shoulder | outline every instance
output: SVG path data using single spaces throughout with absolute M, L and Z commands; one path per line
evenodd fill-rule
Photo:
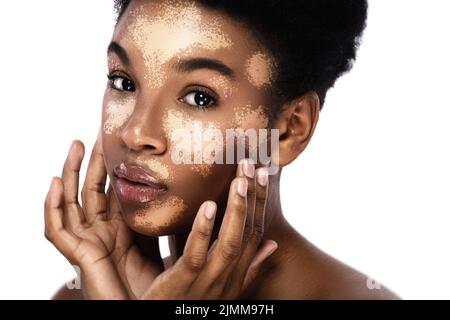
M 317 275 L 321 278 L 320 293 L 318 296 L 319 299 L 344 300 L 397 300 L 402 298 L 382 283 L 358 270 L 355 269 L 333 257 L 327 254 L 322 252 L 321 256 L 323 260 L 319 260 L 317 267 L 319 271 Z
M 330 278 L 332 281 L 325 285 L 325 290 L 322 290 L 324 299 L 341 300 L 397 300 L 402 298 L 383 284 L 372 278 L 352 268 L 345 266 L 348 269 L 344 271 L 333 271 Z
M 386 286 L 370 276 L 344 263 L 328 254 L 301 236 L 298 236 L 292 247 L 293 249 L 286 257 L 285 262 L 285 266 L 289 272 L 285 272 L 283 278 L 285 286 L 291 289 L 290 293 L 300 299 L 329 300 L 394 300 L 402 298 Z M 295 277 L 291 275 L 295 273 Z

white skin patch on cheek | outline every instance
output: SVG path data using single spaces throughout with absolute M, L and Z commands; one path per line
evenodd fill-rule
M 246 64 L 246 69 L 247 77 L 250 83 L 256 87 L 260 88 L 271 83 L 273 76 L 272 72 L 274 65 L 272 61 L 267 54 L 260 52 L 253 54 L 247 61 Z
M 150 16 L 150 10 L 145 10 L 144 4 L 130 11 L 129 16 L 132 17 L 131 22 L 127 27 L 132 39 L 142 54 L 146 68 L 145 77 L 148 83 L 151 88 L 157 88 L 161 86 L 165 77 L 162 66 L 177 54 L 186 51 L 195 46 L 209 50 L 215 50 L 230 47 L 233 43 L 223 32 L 219 19 L 210 20 L 202 19 L 201 10 L 193 3 L 189 3 L 178 1 L 173 1 L 169 3 L 157 4 L 158 8 L 154 10 L 159 14 L 155 16 Z
M 114 131 L 124 125 L 124 124 L 129 118 L 133 112 L 135 105 L 135 99 L 132 97 L 127 97 L 122 99 L 116 100 L 112 100 L 108 102 L 105 108 L 105 120 L 103 126 L 103 132 L 108 135 L 112 134 Z
M 194 163 L 189 167 L 203 177 L 207 177 L 212 173 L 213 163 L 216 154 L 215 150 L 223 150 L 223 143 L 221 143 L 221 134 L 218 125 L 212 122 L 205 123 L 194 119 L 185 113 L 177 110 L 169 110 L 166 115 L 163 121 L 164 128 L 168 135 L 170 143 L 169 153 L 175 152 L 178 157 L 186 160 L 182 163 Z

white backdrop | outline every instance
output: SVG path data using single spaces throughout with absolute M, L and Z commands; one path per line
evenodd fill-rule
M 371 0 L 367 27 L 358 59 L 352 71 L 339 80 L 329 94 L 314 137 L 303 155 L 284 171 L 282 179 L 282 202 L 286 217 L 301 233 L 327 252 L 387 285 L 404 298 L 450 298 L 449 287 L 450 283 L 449 232 L 450 196 L 450 105 L 447 97 L 450 72 L 449 20 L 450 2 L 445 0 Z M 90 154 L 100 121 L 100 109 L 106 78 L 106 50 L 113 28 L 112 0 L 96 1 L 3 1 L 0 6 L 0 96 L 1 118 L 0 197 L 1 201 L 0 244 L 0 299 L 47 299 L 75 273 L 69 264 L 43 236 L 43 202 L 52 175 L 59 175 L 71 140 L 77 138 L 83 140 Z M 162 253 L 168 254 L 165 241 Z M 301 206 L 295 205 L 301 199 Z

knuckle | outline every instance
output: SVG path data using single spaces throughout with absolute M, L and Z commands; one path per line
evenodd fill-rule
M 106 183 L 98 181 L 94 183 L 88 188 L 88 191 L 96 193 L 103 193 L 105 190 L 106 185 L 104 184 Z
M 253 227 L 253 237 L 257 239 L 257 240 L 261 240 L 263 236 L 264 232 L 264 227 L 263 225 L 259 223 L 255 223 Z
M 209 239 L 211 235 L 211 231 L 210 230 L 198 229 L 196 233 L 198 239 L 202 241 L 204 241 L 209 240 Z
M 257 207 L 259 207 L 264 208 L 266 203 L 266 198 L 261 196 L 257 196 L 255 199 L 255 203 Z
M 185 266 L 190 270 L 195 271 L 199 271 L 202 269 L 205 262 L 205 258 L 200 254 L 191 254 L 187 256 L 184 256 L 183 261 Z
M 241 248 L 241 244 L 234 241 L 228 241 L 230 242 L 226 242 L 220 251 L 223 259 L 228 262 L 234 261 L 240 254 Z
M 253 235 L 254 230 L 253 229 L 253 225 L 249 223 L 246 223 L 244 227 L 244 239 L 246 240 Z M 244 242 L 245 244 L 245 241 Z
M 238 196 L 237 196 L 233 198 L 232 203 L 233 208 L 238 211 L 240 212 L 244 211 L 246 206 L 245 203 L 244 199 L 243 199 Z
M 253 226 L 252 224 L 247 222 L 246 224 L 245 222 L 244 230 L 244 234 L 252 234 L 253 232 Z

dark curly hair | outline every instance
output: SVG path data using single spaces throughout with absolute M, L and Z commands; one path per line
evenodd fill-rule
M 237 1 L 223 0 L 196 0 L 202 5 L 209 8 L 220 10 L 229 16 L 247 25 L 261 44 L 269 51 L 275 59 L 277 67 L 277 74 L 272 89 L 277 95 L 277 101 L 282 104 L 313 90 L 318 94 L 322 108 L 328 90 L 342 74 L 350 70 L 356 57 L 356 52 L 359 46 L 362 33 L 366 25 L 367 11 L 368 5 L 366 0 L 241 0 Z M 132 0 L 115 0 L 115 7 L 118 21 Z

